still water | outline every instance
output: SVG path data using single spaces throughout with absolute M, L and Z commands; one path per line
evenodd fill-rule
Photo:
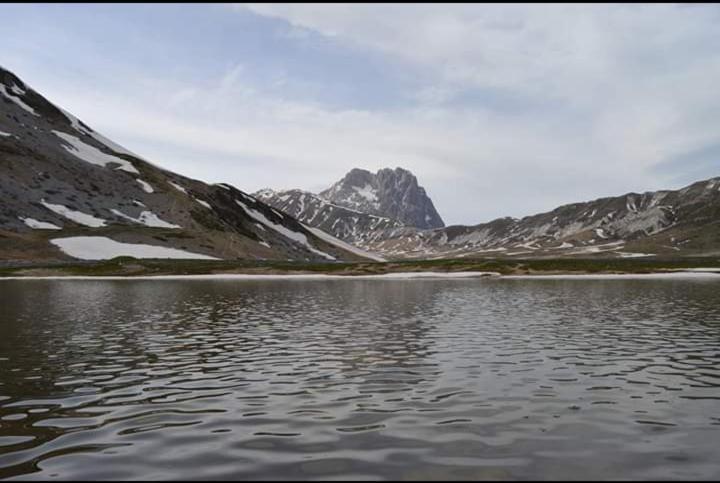
M 720 479 L 720 276 L 713 278 L 650 280 L 520 280 L 516 279 L 247 281 L 229 280 L 40 280 L 0 281 L 0 479 L 534 479 L 619 478 Z

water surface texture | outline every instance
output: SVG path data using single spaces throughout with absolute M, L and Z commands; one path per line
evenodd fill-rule
M 336 280 L 328 281 L 146 280 L 138 281 L 28 280 L 0 282 L 0 479 L 433 479 L 720 478 L 720 277 L 697 279 L 637 280 Z

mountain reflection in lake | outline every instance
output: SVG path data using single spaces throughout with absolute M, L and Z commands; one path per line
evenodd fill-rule
M 636 280 L 516 280 L 500 279 L 442 280 L 240 281 L 234 280 L 0 281 L 0 478 L 35 479 L 349 478 L 386 479 L 720 478 L 720 277 L 700 279 Z

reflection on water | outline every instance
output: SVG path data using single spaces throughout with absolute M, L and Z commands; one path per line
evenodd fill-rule
M 435 479 L 562 478 L 720 478 L 720 281 L 710 279 L 666 280 L 474 280 L 220 281 L 1 281 L 0 295 L 0 478 L 35 479 L 341 478 Z

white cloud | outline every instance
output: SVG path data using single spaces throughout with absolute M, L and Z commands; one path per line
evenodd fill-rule
M 549 177 L 578 171 L 584 179 L 578 180 L 587 196 L 610 194 L 615 190 L 660 188 L 664 182 L 652 167 L 701 146 L 718 144 L 720 100 L 715 93 L 720 76 L 720 40 L 720 9 L 713 5 L 353 5 L 251 4 L 241 7 L 266 16 L 283 19 L 295 27 L 309 29 L 347 43 L 391 56 L 397 62 L 423 70 L 430 84 L 414 96 L 421 104 L 433 106 L 457 99 L 458 91 L 496 93 L 528 102 L 528 109 L 512 113 L 502 108 L 449 108 L 437 117 L 437 124 L 458 133 L 453 146 L 427 145 L 428 139 L 416 139 L 416 149 L 432 149 L 436 159 L 451 152 L 453 164 L 462 165 L 467 177 L 497 176 L 504 166 L 511 166 L 519 185 L 528 165 L 542 165 Z M 618 180 L 611 184 L 589 185 L 588 178 L 611 178 L 614 172 Z M 530 107 L 537 102 L 549 104 L 536 111 Z M 469 159 L 474 159 L 477 167 L 472 170 Z
M 69 92 L 60 95 L 64 105 L 86 122 L 151 160 L 187 175 L 215 182 L 229 182 L 249 191 L 266 186 L 314 189 L 321 183 L 330 184 L 352 167 L 360 166 L 373 170 L 388 166 L 403 166 L 413 170 L 432 195 L 441 211 L 450 221 L 471 223 L 506 214 L 519 215 L 534 209 L 526 204 L 528 196 L 540 201 L 538 176 L 555 176 L 569 166 L 596 166 L 594 170 L 601 177 L 613 173 L 603 150 L 586 151 L 586 140 L 563 133 L 564 142 L 557 142 L 559 128 L 539 118 L 511 118 L 483 109 L 467 110 L 424 106 L 389 112 L 347 109 L 334 111 L 313 103 L 289 101 L 261 94 L 245 97 L 246 88 L 236 83 L 232 92 L 221 79 L 215 88 L 187 87 L 177 91 L 194 93 L 181 102 L 172 93 L 173 103 L 164 102 L 160 85 L 158 92 L 134 90 L 136 96 L 131 103 L 122 95 Z M 551 197 L 547 203 L 538 203 L 538 208 L 551 208 L 559 199 Z M 578 190 L 562 193 L 558 186 L 557 193 L 562 196 L 579 196 Z M 574 185 L 587 188 L 587 182 Z
M 429 68 L 441 78 L 479 87 L 513 88 L 545 95 L 570 96 L 586 93 L 588 87 L 607 83 L 609 74 L 629 75 L 663 69 L 662 63 L 642 66 L 651 57 L 662 57 L 667 53 L 683 63 L 693 58 L 683 48 L 700 48 L 707 39 L 718 39 L 717 12 L 672 5 L 492 5 L 462 5 L 292 4 L 248 4 L 243 7 L 259 14 L 284 19 L 296 27 L 301 27 L 389 54 Z M 706 54 L 712 50 L 706 45 Z
M 402 166 L 415 172 L 447 222 L 478 223 L 500 215 L 522 216 L 554 207 L 558 204 L 637 190 L 664 188 L 675 174 L 654 169 L 674 158 L 720 142 L 720 98 L 715 93 L 720 74 L 720 17 L 715 6 L 638 5 L 311 5 L 253 4 L 238 8 L 288 23 L 277 36 L 305 43 L 312 35 L 322 34 L 337 49 L 346 48 L 378 56 L 417 81 L 409 89 L 404 107 L 369 108 L 347 102 L 341 107 L 297 95 L 304 89 L 285 89 L 286 85 L 317 82 L 298 77 L 291 64 L 280 70 L 276 79 L 264 84 L 253 79 L 253 58 L 226 58 L 227 71 L 215 78 L 184 80 L 171 75 L 150 78 L 140 65 L 110 88 L 82 85 L 82 75 L 72 82 L 43 82 L 53 87 L 49 97 L 104 134 L 154 162 L 187 175 L 213 182 L 229 182 L 248 192 L 263 187 L 314 189 L 331 184 L 352 167 L 376 168 Z M 322 92 L 324 85 L 312 85 L 313 92 Z

